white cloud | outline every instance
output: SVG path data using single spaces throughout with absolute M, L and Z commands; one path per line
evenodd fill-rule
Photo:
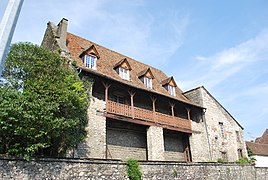
M 264 61 L 268 59 L 268 30 L 266 29 L 260 33 L 254 38 L 248 40 L 228 49 L 226 49 L 213 55 L 206 57 L 198 55 L 195 57 L 196 63 L 191 72 L 188 72 L 188 78 L 193 79 L 192 84 L 188 82 L 182 85 L 186 88 L 192 88 L 195 86 L 205 85 L 210 88 L 212 88 L 218 85 L 229 78 L 247 68 L 249 68 L 252 63 Z
M 107 47 L 136 59 L 154 66 L 160 66 L 166 62 L 169 57 L 173 55 L 182 44 L 189 20 L 189 15 L 179 12 L 175 9 L 170 9 L 164 10 L 158 14 L 160 18 L 152 15 L 146 1 L 140 0 L 127 1 L 121 0 L 89 0 L 67 1 L 59 0 L 52 3 L 49 1 L 34 1 L 29 0 L 24 2 L 23 8 L 21 14 L 13 40 L 13 42 L 24 41 L 29 41 L 35 43 L 40 44 L 48 21 L 51 21 L 57 24 L 61 18 L 65 17 L 69 20 L 68 31 L 90 40 L 94 41 Z M 162 19 L 161 23 L 157 19 Z

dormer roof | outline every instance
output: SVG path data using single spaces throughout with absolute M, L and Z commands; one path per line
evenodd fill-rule
M 84 50 L 79 56 L 80 58 L 84 56 L 85 55 L 91 55 L 89 54 L 94 55 L 99 59 L 100 58 L 99 54 L 95 46 L 93 45 L 91 45 L 88 49 Z
M 114 69 L 118 68 L 119 66 L 129 70 L 133 70 L 132 69 L 127 59 L 128 58 L 125 58 L 121 60 L 115 64 Z
M 145 77 L 149 77 L 153 79 L 154 79 L 154 76 L 150 68 L 147 68 L 145 69 L 137 74 L 139 75 L 138 76 L 139 78 L 145 76 Z
M 172 75 L 171 77 L 169 77 L 161 82 L 162 86 L 171 85 L 169 86 L 177 87 L 177 85 Z

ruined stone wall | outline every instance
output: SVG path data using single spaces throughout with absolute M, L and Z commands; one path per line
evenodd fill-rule
M 125 163 L 120 161 L 89 160 L 67 159 L 41 159 L 34 161 L 29 161 L 29 162 L 17 159 L 6 159 L 0 158 L 0 179 L 6 180 L 15 179 L 30 179 L 28 180 L 37 179 L 95 179 L 99 180 L 114 179 L 127 180 L 127 168 Z M 240 179 L 247 180 L 268 180 L 268 168 L 255 168 L 254 166 L 231 164 L 207 163 L 192 163 L 148 162 L 140 162 L 141 171 L 143 180 L 153 180 L 151 179 L 160 180 L 183 180 L 188 179 L 211 180 L 236 180 Z
M 55 30 L 56 29 L 55 25 L 52 25 L 54 24 L 50 22 L 47 24 L 47 28 L 44 35 L 41 45 L 41 47 L 45 48 L 49 50 L 53 51 L 60 48 L 56 39 L 56 35 L 57 37 Z

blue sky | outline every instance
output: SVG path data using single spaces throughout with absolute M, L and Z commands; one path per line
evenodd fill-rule
M 51 21 L 57 24 L 63 17 L 69 19 L 68 31 L 121 53 L 162 70 L 168 75 L 173 76 L 182 90 L 186 91 L 193 88 L 204 85 L 211 93 L 240 123 L 244 128 L 245 139 L 249 140 L 261 136 L 268 126 L 268 0 L 226 0 L 222 1 L 210 0 L 157 0 L 75 0 L 45 0 L 41 1 L 31 0 L 25 0 L 12 42 L 31 42 L 39 45 L 43 37 L 47 22 Z M 0 0 L 0 18 L 2 16 L 8 0 Z

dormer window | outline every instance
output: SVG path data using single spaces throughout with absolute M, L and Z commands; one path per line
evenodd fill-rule
M 163 87 L 168 91 L 170 95 L 175 96 L 176 96 L 176 88 L 177 86 L 175 81 L 173 77 L 170 77 L 168 78 L 163 81 L 162 82 Z
M 175 87 L 170 85 L 167 85 L 167 89 L 170 95 L 175 96 L 176 96 L 176 94 Z
M 81 58 L 85 66 L 86 67 L 92 69 L 97 70 L 97 59 L 101 58 L 100 57 L 96 48 L 93 44 L 92 46 L 91 46 L 87 49 L 81 53 L 79 57 Z
M 89 68 L 96 70 L 97 68 L 96 69 L 96 64 L 97 58 L 95 56 L 91 55 L 86 55 L 84 56 L 83 56 L 82 60 L 83 60 L 86 67 Z
M 114 67 L 114 68 L 120 77 L 124 80 L 130 81 L 130 73 L 131 69 L 130 65 L 127 60 L 126 58 L 124 59 L 123 59 L 117 63 Z
M 139 78 L 147 88 L 153 89 L 152 82 L 152 81 L 154 77 L 152 73 L 150 68 L 148 68 L 142 71 L 138 74 Z
M 122 79 L 127 80 L 131 79 L 129 77 L 129 70 L 122 67 L 119 67 L 119 75 Z
M 146 87 L 152 89 L 152 78 L 144 76 L 143 78 L 143 82 Z

